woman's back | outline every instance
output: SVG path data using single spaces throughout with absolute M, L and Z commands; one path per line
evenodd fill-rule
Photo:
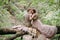
M 35 21 L 34 21 L 32 25 L 32 26 L 36 28 L 43 34 L 47 37 L 49 37 L 49 38 L 55 35 L 57 31 L 57 28 L 54 26 L 46 25 L 42 24 L 40 20 L 39 19 Z

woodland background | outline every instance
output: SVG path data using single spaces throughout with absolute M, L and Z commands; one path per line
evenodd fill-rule
M 60 0 L 0 0 L 0 28 L 4 28 L 8 27 L 9 28 L 15 25 L 23 24 L 24 22 L 24 16 L 23 16 L 26 10 L 30 7 L 32 7 L 36 9 L 39 15 L 39 19 L 41 20 L 43 24 L 53 25 L 56 26 L 56 25 L 60 26 Z M 8 35 L 3 35 L 1 36 L 0 34 L 0 40 L 4 40 L 5 37 L 10 37 L 12 35 L 10 34 Z M 58 38 L 60 35 L 60 34 L 56 34 L 55 37 L 54 36 L 52 40 L 58 40 Z M 16 40 L 20 40 L 20 36 L 19 38 L 14 39 Z

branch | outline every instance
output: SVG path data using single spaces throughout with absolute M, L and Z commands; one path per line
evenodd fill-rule
M 18 37 L 28 34 L 27 32 L 21 31 L 19 32 L 18 32 L 13 36 L 9 38 L 4 39 L 6 40 L 13 40 Z
M 29 33 L 22 30 L 18 31 L 19 30 L 15 30 L 11 28 L 12 29 L 6 28 L 0 28 L 0 35 L 10 34 L 14 34 L 14 35 L 5 39 L 6 40 L 13 40 L 18 37 L 28 34 Z
M 27 10 L 31 5 L 33 1 L 31 1 L 25 9 Z

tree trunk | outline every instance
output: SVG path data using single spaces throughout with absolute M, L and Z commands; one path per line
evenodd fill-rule
M 14 34 L 14 35 L 5 39 L 6 40 L 13 40 L 18 37 L 28 34 L 29 33 L 22 30 L 21 31 L 15 30 L 11 28 L 12 29 L 6 28 L 0 28 L 0 35 L 10 34 Z
M 0 35 L 9 34 L 15 34 L 17 31 L 13 29 L 5 28 L 0 28 Z
M 21 31 L 19 32 L 18 32 L 14 35 L 9 38 L 4 39 L 6 40 L 13 40 L 18 37 L 28 34 L 27 32 Z

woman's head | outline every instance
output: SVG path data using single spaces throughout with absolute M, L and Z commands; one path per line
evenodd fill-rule
M 31 8 L 26 11 L 33 14 L 36 13 L 36 10 L 32 8 Z

